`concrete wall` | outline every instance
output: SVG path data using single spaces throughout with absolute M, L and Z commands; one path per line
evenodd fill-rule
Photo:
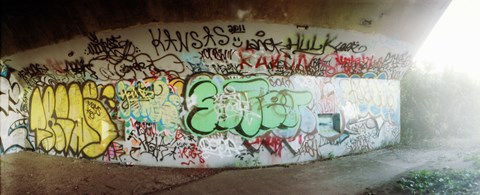
M 183 23 L 154 23 L 94 33 L 65 42 L 35 49 L 2 58 L 1 95 L 1 140 L 5 153 L 28 149 L 53 155 L 94 159 L 105 161 L 156 166 L 195 167 L 244 167 L 294 163 L 367 151 L 399 142 L 400 129 L 400 95 L 399 81 L 410 65 L 414 45 L 378 34 L 371 34 L 355 31 L 304 26 L 265 23 L 233 22 Z

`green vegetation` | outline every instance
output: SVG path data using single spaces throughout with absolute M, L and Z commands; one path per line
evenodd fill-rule
M 475 167 L 480 169 L 480 152 L 478 152 L 476 153 L 471 155 L 464 158 L 464 161 L 473 161 L 473 163 Z
M 480 183 L 480 170 L 459 170 L 446 169 L 442 170 L 436 170 L 430 171 L 426 170 L 416 171 L 410 172 L 407 176 L 400 179 L 398 183 L 402 191 L 413 194 L 480 194 L 479 189 L 480 191 L 479 181 Z
M 407 73 L 401 81 L 401 121 L 402 127 L 401 134 L 402 142 L 406 144 L 417 143 L 421 140 L 440 138 L 467 138 L 479 133 L 480 103 L 480 82 L 468 76 L 464 73 L 456 72 L 454 67 L 447 68 L 442 72 L 432 72 L 432 65 L 426 65 L 424 69 L 414 68 Z
M 333 152 L 329 152 L 328 155 L 327 159 L 331 160 L 335 158 L 335 154 Z
M 421 147 L 441 147 L 448 142 L 434 142 L 434 140 L 449 138 L 470 139 L 480 135 L 480 83 L 480 79 L 473 78 L 464 73 L 457 72 L 454 67 L 447 68 L 441 72 L 434 72 L 431 65 L 425 65 L 424 69 L 414 68 L 407 73 L 401 81 L 401 139 L 403 144 L 425 144 Z M 456 170 L 450 169 L 413 171 L 398 181 L 399 188 L 405 193 L 412 194 L 480 194 L 480 153 L 476 152 L 464 157 L 464 161 L 472 161 L 476 170 Z M 451 161 L 447 156 L 440 156 L 438 161 Z

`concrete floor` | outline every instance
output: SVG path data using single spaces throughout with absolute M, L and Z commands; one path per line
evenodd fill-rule
M 438 144 L 434 146 L 422 147 L 411 147 L 399 146 L 375 151 L 363 154 L 337 158 L 332 160 L 312 162 L 307 164 L 250 169 L 180 169 L 134 166 L 126 166 L 69 158 L 54 157 L 30 152 L 23 152 L 1 156 L 1 194 L 8 194 L 176 194 L 326 194 L 361 194 L 367 192 L 367 188 L 376 188 L 392 181 L 411 170 L 424 169 L 438 169 L 447 167 L 461 169 L 474 167 L 473 162 L 465 159 L 474 154 L 480 154 L 480 142 L 473 142 L 465 143 L 460 140 L 461 144 Z

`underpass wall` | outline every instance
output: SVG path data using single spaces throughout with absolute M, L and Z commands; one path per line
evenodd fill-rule
M 399 81 L 410 65 L 413 47 L 407 43 L 376 34 L 301 25 L 239 22 L 217 22 L 183 23 L 153 23 L 93 33 L 64 42 L 19 53 L 2 58 L 0 122 L 1 129 L 2 153 L 30 150 L 51 155 L 92 159 L 106 162 L 173 167 L 249 167 L 296 163 L 368 151 L 398 143 L 400 139 L 400 92 Z

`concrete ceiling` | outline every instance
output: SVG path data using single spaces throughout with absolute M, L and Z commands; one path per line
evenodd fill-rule
M 293 1 L 281 0 L 181 0 L 103 0 L 61 1 L 47 0 L 43 1 L 31 0 L 2 0 L 1 10 L 1 57 L 7 56 L 19 52 L 71 39 L 75 37 L 108 29 L 123 28 L 134 25 L 156 22 L 204 22 L 209 21 L 260 22 L 305 25 L 336 29 L 337 28 L 370 33 L 377 33 L 408 42 L 418 46 L 423 41 L 446 8 L 451 0 L 297 0 Z

